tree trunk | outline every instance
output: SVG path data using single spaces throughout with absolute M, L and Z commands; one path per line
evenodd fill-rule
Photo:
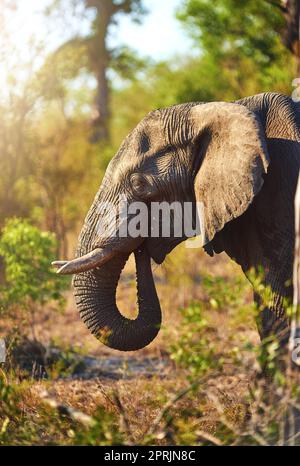
M 97 15 L 95 22 L 96 32 L 91 45 L 91 61 L 93 65 L 97 82 L 97 86 L 95 100 L 95 115 L 93 121 L 93 127 L 92 142 L 96 143 L 100 141 L 108 141 L 110 136 L 109 131 L 110 103 L 110 93 L 109 84 L 107 76 L 107 71 L 110 60 L 110 55 L 107 46 L 107 40 L 108 30 L 113 17 L 116 12 L 116 8 L 112 1 L 108 1 L 98 0 L 95 4 L 97 11 Z
M 286 27 L 282 35 L 284 45 L 292 52 L 296 59 L 297 67 L 297 74 L 299 77 L 300 69 L 300 0 L 282 0 L 282 9 L 286 22 Z

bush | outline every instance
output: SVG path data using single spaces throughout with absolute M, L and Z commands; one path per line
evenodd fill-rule
M 170 356 L 179 366 L 187 368 L 191 374 L 199 376 L 203 375 L 209 370 L 217 368 L 220 362 L 216 354 L 216 350 L 209 331 L 208 321 L 203 314 L 203 304 L 194 302 L 190 304 L 187 308 L 181 309 L 182 319 L 180 326 L 180 334 L 177 340 L 170 347 Z
M 8 220 L 3 229 L 0 239 L 0 254 L 3 258 L 5 270 L 5 285 L 0 288 L 0 313 L 5 313 L 13 317 L 15 312 L 19 310 L 23 311 L 25 318 L 29 318 L 33 322 L 34 312 L 38 310 L 48 302 L 54 303 L 56 308 L 62 308 L 64 301 L 62 293 L 66 288 L 68 282 L 63 280 L 58 280 L 55 273 L 51 268 L 50 264 L 55 259 L 57 247 L 56 239 L 52 233 L 42 231 L 25 220 L 15 218 Z

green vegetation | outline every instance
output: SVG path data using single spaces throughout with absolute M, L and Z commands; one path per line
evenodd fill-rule
M 217 356 L 214 343 L 212 338 L 212 332 L 209 331 L 208 322 L 203 316 L 203 310 L 200 303 L 193 303 L 185 309 L 181 310 L 183 317 L 181 324 L 181 332 L 179 337 L 171 347 L 171 359 L 175 361 L 178 364 L 188 368 L 192 375 L 204 375 L 207 371 L 215 369 L 222 366 L 222 360 L 217 359 Z
M 282 11 L 278 6 L 281 2 L 271 2 L 264 0 L 258 3 L 254 0 L 247 1 L 229 0 L 216 1 L 198 0 L 185 0 L 178 12 L 178 17 L 194 39 L 196 43 L 200 45 L 203 51 L 202 59 L 202 67 L 197 68 L 201 83 L 209 82 L 208 93 L 208 98 L 229 99 L 235 100 L 244 96 L 266 91 L 277 91 L 290 94 L 290 85 L 296 72 L 295 63 L 291 51 L 286 48 L 283 42 L 286 32 L 286 22 Z M 192 89 L 201 89 L 199 78 L 191 81 L 196 81 Z
M 52 300 L 60 302 L 62 299 L 62 291 L 66 288 L 66 284 L 62 281 L 58 281 L 55 276 L 55 271 L 49 267 L 51 263 L 55 258 L 57 247 L 57 242 L 53 234 L 47 232 L 43 232 L 26 221 L 17 219 L 9 219 L 3 229 L 0 239 L 0 253 L 4 261 L 5 269 L 5 286 L 2 291 L 3 301 L 5 305 L 16 305 L 26 308 L 29 302 L 42 305 Z
M 249 328 L 253 327 L 256 312 L 254 304 L 245 302 L 246 280 L 242 277 L 231 277 L 227 279 L 217 276 L 203 275 L 201 282 L 201 288 L 204 295 L 200 302 L 192 302 L 186 307 L 181 310 L 180 330 L 170 348 L 170 356 L 179 366 L 187 369 L 190 375 L 191 380 L 217 370 L 221 371 L 227 358 L 237 366 L 241 361 L 241 356 L 243 349 L 243 342 L 237 346 L 231 331 L 237 328 L 242 324 Z M 218 313 L 224 314 L 226 311 L 228 329 L 219 328 L 216 324 Z M 226 354 L 222 352 L 225 342 L 227 347 Z M 248 349 L 255 351 L 254 347 L 248 347 Z
M 9 219 L 5 225 L 0 236 L 0 253 L 4 262 L 4 284 L 0 290 L 0 296 L 1 314 L 7 314 L 11 316 L 21 311 L 24 318 L 34 325 L 34 314 L 42 310 L 43 305 L 56 303 L 61 308 L 65 302 L 62 293 L 69 284 L 65 281 L 58 281 L 55 276 L 55 272 L 50 269 L 50 264 L 55 258 L 57 247 L 57 243 L 53 234 L 46 232 L 41 232 L 38 228 L 31 225 L 26 220 L 13 219 Z

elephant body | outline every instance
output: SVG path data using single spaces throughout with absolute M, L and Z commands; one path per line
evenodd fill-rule
M 224 251 L 239 264 L 254 286 L 255 299 L 260 309 L 259 330 L 262 339 L 276 334 L 283 346 L 286 342 L 289 329 L 289 321 L 286 310 L 291 303 L 293 294 L 292 279 L 294 248 L 294 200 L 300 167 L 300 121 L 299 106 L 286 96 L 267 93 L 247 98 L 233 103 L 185 104 L 151 112 L 130 134 L 109 166 L 99 191 L 87 216 L 80 236 L 77 259 L 69 262 L 56 262 L 60 273 L 74 273 L 75 298 L 82 318 L 94 335 L 110 347 L 121 350 L 136 350 L 149 344 L 158 333 L 161 321 L 161 311 L 151 271 L 150 258 L 161 264 L 168 253 L 187 237 L 131 237 L 121 238 L 107 234 L 101 237 L 97 229 L 97 222 L 108 214 L 102 206 L 107 201 L 114 202 L 122 192 L 129 203 L 140 199 L 148 204 L 154 201 L 200 202 L 203 207 L 203 246 L 208 254 L 213 255 Z M 135 322 L 121 316 L 116 305 L 116 289 L 121 272 L 131 252 L 136 256 L 139 314 Z
M 266 137 L 270 161 L 270 165 L 262 188 L 247 211 L 243 215 L 232 222 L 227 224 L 224 228 L 207 247 L 208 253 L 220 252 L 224 251 L 241 266 L 247 277 L 253 282 L 253 268 L 259 276 L 263 272 L 263 283 L 270 290 L 265 297 L 263 292 L 254 291 L 254 296 L 260 311 L 258 325 L 261 339 L 265 339 L 273 334 L 277 334 L 282 344 L 287 342 L 289 335 L 289 320 L 285 310 L 293 301 L 293 288 L 292 284 L 295 236 L 294 202 L 300 168 L 300 123 L 299 104 L 284 96 L 276 94 L 264 94 L 238 101 L 239 104 L 244 105 L 256 114 L 261 120 Z

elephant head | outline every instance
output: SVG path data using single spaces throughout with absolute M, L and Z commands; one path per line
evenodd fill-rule
M 162 263 L 168 253 L 187 237 L 158 238 L 111 234 L 113 229 L 108 223 L 104 235 L 99 233 L 99 221 L 107 216 L 107 203 L 116 204 L 122 193 L 128 204 L 140 200 L 148 205 L 154 201 L 203 203 L 202 229 L 203 245 L 212 240 L 217 232 L 226 224 L 244 213 L 262 186 L 263 178 L 268 166 L 268 157 L 264 132 L 258 118 L 244 106 L 232 103 L 210 103 L 205 104 L 184 104 L 152 112 L 146 116 L 126 139 L 108 167 L 104 179 L 87 216 L 79 240 L 77 258 L 69 262 L 54 262 L 60 274 L 76 274 L 73 281 L 76 302 L 82 319 L 93 334 L 107 346 L 124 351 L 137 350 L 146 346 L 157 336 L 161 323 L 161 312 L 151 270 L 151 258 L 157 263 Z M 135 254 L 139 316 L 134 320 L 126 319 L 119 311 L 116 304 L 116 292 L 121 272 L 131 252 Z

